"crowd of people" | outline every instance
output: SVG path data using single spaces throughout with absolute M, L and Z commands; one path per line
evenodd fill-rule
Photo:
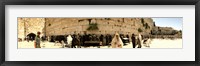
M 42 36 L 40 39 L 40 32 L 38 32 L 35 38 L 35 48 L 41 48 L 40 45 L 40 41 L 44 41 L 55 42 L 59 43 L 63 45 L 63 49 L 64 47 L 73 48 L 81 48 L 82 46 L 86 46 L 87 43 L 84 42 L 89 41 L 97 41 L 100 47 L 101 46 L 111 46 L 113 48 L 124 48 L 122 47 L 126 45 L 126 43 L 132 44 L 133 48 L 140 48 L 142 47 L 141 42 L 142 44 L 142 35 L 139 34 L 139 35 L 132 34 L 131 36 L 127 34 L 128 35 L 120 34 L 117 33 L 113 35 L 109 34 L 103 35 L 102 33 L 101 35 L 89 34 L 80 35 L 80 34 L 64 35 L 52 36 L 46 37 L 48 36 Z M 29 41 L 28 39 L 27 41 Z

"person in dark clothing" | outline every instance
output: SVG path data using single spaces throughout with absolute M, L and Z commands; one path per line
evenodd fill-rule
M 51 36 L 50 42 L 54 42 L 54 36 Z
M 65 39 L 64 43 L 67 44 L 68 44 L 67 41 L 68 41 L 67 38 L 68 35 L 63 36 L 65 37 Z
M 106 45 L 106 37 L 107 36 L 103 35 L 103 45 Z
M 75 34 L 73 34 L 72 37 L 73 38 L 77 35 Z
M 82 37 L 82 42 L 84 47 L 85 45 L 85 43 L 83 42 L 87 41 L 87 35 L 85 33 Z
M 78 48 L 82 48 L 80 46 L 80 41 L 77 36 L 76 34 L 73 38 L 72 43 L 72 48 L 76 48 L 76 44 Z
M 99 41 L 99 39 L 97 35 L 93 35 L 93 38 L 92 36 L 93 41 Z
M 83 46 L 84 42 L 83 43 L 84 38 L 83 40 L 83 35 L 80 35 L 79 37 L 81 46 Z
M 144 35 L 141 35 L 141 39 L 144 39 Z
M 129 35 L 127 33 L 126 38 L 129 38 Z
M 45 38 L 44 40 L 45 37 L 44 36 L 40 37 L 42 38 L 42 42 L 44 42 Z
M 92 35 L 90 33 L 88 36 L 88 41 L 92 41 Z
M 103 41 L 103 37 L 105 37 L 101 34 L 99 38 L 102 43 Z
M 87 34 L 86 37 L 86 41 L 87 41 L 91 40 L 89 38 L 90 34 Z
M 102 46 L 103 44 L 103 40 L 104 36 L 101 34 L 99 38 L 99 39 L 101 43 Z
M 120 37 L 123 43 L 123 45 L 125 45 L 125 41 L 124 38 L 125 38 L 124 34 L 121 34 Z
M 112 37 L 109 33 L 109 43 L 111 43 L 112 39 Z
M 107 33 L 106 38 L 106 45 L 109 45 L 109 35 Z
M 82 45 L 82 38 L 81 40 L 82 36 L 79 34 L 78 33 L 77 38 L 79 41 L 79 45 Z
M 72 37 L 72 47 L 70 48 L 76 48 L 75 44 L 76 42 L 76 38 Z
M 120 38 L 122 39 L 123 35 L 124 34 L 120 34 Z
M 105 37 L 106 41 L 106 45 L 110 45 L 109 44 L 112 40 L 112 36 L 109 34 L 108 33 Z
M 28 43 L 30 39 L 28 35 L 26 38 L 26 39 Z
M 130 42 L 128 33 L 126 36 L 126 38 L 127 38 L 129 39 L 125 41 Z
M 136 35 L 132 34 L 132 38 L 131 36 L 133 48 L 135 48 L 135 44 L 136 46 L 135 41 L 135 36 Z

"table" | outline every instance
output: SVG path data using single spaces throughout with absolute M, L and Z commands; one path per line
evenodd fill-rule
M 84 46 L 100 46 L 100 41 L 85 41 L 84 44 Z

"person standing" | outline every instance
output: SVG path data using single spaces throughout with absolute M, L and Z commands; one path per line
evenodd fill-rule
M 29 36 L 26 36 L 26 39 L 28 43 L 29 41 Z
M 129 38 L 129 35 L 127 33 L 126 38 Z
M 103 45 L 103 37 L 105 37 L 101 34 L 99 38 L 100 40 L 100 45 Z
M 142 35 L 140 33 L 138 36 L 138 48 L 141 48 L 142 46 Z
M 81 39 L 80 41 L 81 37 L 79 34 L 75 36 L 75 37 L 77 41 L 77 47 L 80 48 L 81 48 Z
M 109 40 L 109 46 L 112 40 L 112 37 L 109 33 L 109 38 L 108 42 Z
M 81 46 L 83 46 L 83 35 L 79 35 L 80 45 Z
M 113 48 L 122 48 L 123 44 L 123 43 L 118 33 L 117 32 L 111 42 L 112 49 Z
M 87 38 L 85 33 L 82 37 L 82 43 L 84 47 L 85 45 L 85 41 L 87 41 Z
M 131 36 L 133 48 L 135 48 L 135 47 L 136 43 L 135 45 L 136 41 L 135 43 L 136 38 L 135 40 L 135 36 L 136 35 L 132 34 L 132 38 Z
M 42 37 L 42 42 L 44 42 L 44 38 L 46 37 L 42 36 L 41 39 Z
M 35 38 L 35 48 L 41 48 L 40 45 L 40 39 L 41 41 L 40 36 L 40 32 L 37 32 L 37 36 Z
M 109 45 L 109 37 L 107 33 L 106 38 L 106 45 Z
M 77 48 L 81 48 L 80 44 L 80 40 L 79 40 L 77 35 L 75 35 L 72 39 L 72 48 L 76 48 L 76 44 L 77 46 Z
M 67 44 L 71 46 L 70 49 L 72 46 L 72 41 L 73 39 L 70 34 L 69 36 L 68 34 L 67 39 Z
M 126 36 L 127 40 L 126 41 L 130 43 L 130 38 L 128 33 Z

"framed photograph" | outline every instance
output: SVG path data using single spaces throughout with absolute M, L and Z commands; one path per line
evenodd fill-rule
M 95 1 L 91 0 L 83 0 L 85 1 L 77 0 L 42 0 L 38 1 L 12 0 L 7 1 L 1 1 L 1 27 L 1 50 L 1 59 L 1 65 L 13 66 L 40 65 L 38 66 L 48 65 L 52 66 L 57 65 L 64 66 L 69 65 L 67 66 L 87 65 L 91 66 L 95 65 L 100 66 L 104 65 L 106 66 L 111 65 L 115 65 L 119 66 L 124 65 L 130 66 L 134 65 L 143 66 L 158 66 L 162 65 L 167 66 L 171 65 L 176 66 L 195 66 L 200 64 L 199 53 L 198 28 L 200 4 L 199 0 L 166 0 L 162 1 L 156 0 L 109 0 L 104 1 L 98 0 Z

